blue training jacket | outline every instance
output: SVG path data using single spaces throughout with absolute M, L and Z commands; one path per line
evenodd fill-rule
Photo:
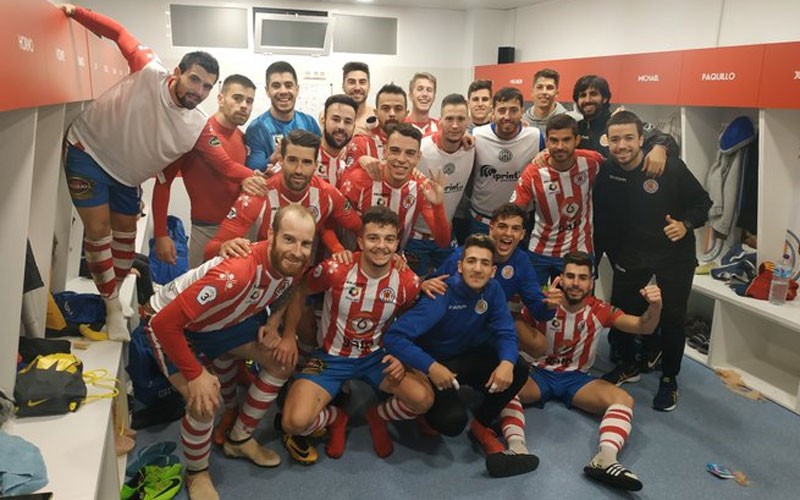
M 444 295 L 431 299 L 423 293 L 417 303 L 394 322 L 384 336 L 384 346 L 386 351 L 405 363 L 426 373 L 435 360 L 447 360 L 473 347 L 490 345 L 494 347 L 500 360 L 508 360 L 515 365 L 518 355 L 518 339 L 513 319 L 508 308 L 505 295 L 499 283 L 491 278 L 482 292 L 475 292 L 464 283 L 459 272 L 445 280 L 449 288 Z M 488 305 L 483 313 L 478 312 L 477 304 L 482 298 Z

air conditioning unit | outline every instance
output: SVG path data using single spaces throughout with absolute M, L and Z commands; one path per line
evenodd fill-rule
M 321 56 L 329 54 L 331 49 L 334 17 L 325 11 L 319 11 L 284 9 L 253 8 L 255 29 L 254 44 L 255 52 L 262 53 Z

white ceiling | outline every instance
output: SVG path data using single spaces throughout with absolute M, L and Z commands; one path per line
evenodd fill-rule
M 321 0 L 327 3 L 340 3 L 382 6 L 447 9 L 458 10 L 483 9 L 511 9 L 541 3 L 548 0 L 375 0 L 369 3 L 352 0 Z

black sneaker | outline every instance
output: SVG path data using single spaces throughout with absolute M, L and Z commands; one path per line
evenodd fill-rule
M 618 364 L 613 370 L 602 376 L 602 379 L 618 386 L 620 386 L 624 383 L 629 383 L 638 382 L 640 379 L 639 369 L 635 366 L 630 366 L 628 367 Z
M 652 352 L 645 353 L 645 354 L 640 362 L 640 368 L 639 366 L 640 373 L 648 373 L 652 371 L 657 369 L 661 363 L 662 352 L 659 348 L 659 350 Z
M 490 454 L 486 456 L 485 463 L 486 469 L 490 476 L 499 478 L 502 477 L 509 477 L 530 472 L 536 469 L 539 464 L 539 459 L 536 455 L 530 454 L 517 454 L 509 450 L 502 451 L 504 452 Z
M 672 377 L 663 376 L 660 380 L 658 392 L 654 398 L 652 406 L 656 411 L 668 412 L 673 410 L 677 407 L 678 393 L 678 387 L 676 379 Z
M 627 491 L 640 491 L 643 486 L 640 480 L 635 474 L 618 463 L 614 463 L 604 468 L 591 464 L 584 467 L 584 473 L 591 478 L 602 482 L 616 488 Z

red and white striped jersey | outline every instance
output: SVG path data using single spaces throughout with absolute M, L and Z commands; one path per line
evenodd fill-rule
M 611 327 L 618 317 L 624 315 L 623 311 L 593 296 L 588 296 L 585 307 L 574 313 L 567 312 L 563 307 L 559 307 L 554 318 L 546 322 L 539 322 L 535 324 L 536 328 L 546 336 L 547 342 L 547 349 L 545 355 L 534 360 L 533 364 L 538 368 L 555 372 L 574 371 L 578 370 L 586 372 L 591 368 L 595 360 L 597 343 L 602 329 Z M 523 319 L 531 324 L 531 318 L 526 307 L 523 311 Z
M 409 239 L 414 225 L 420 215 L 424 218 L 439 246 L 446 247 L 450 240 L 450 230 L 443 204 L 434 207 L 424 196 L 422 191 L 424 183 L 429 180 L 422 175 L 412 174 L 411 178 L 399 188 L 393 187 L 384 181 L 374 181 L 362 167 L 350 167 L 341 180 L 341 192 L 355 207 L 362 214 L 372 206 L 386 206 L 398 215 L 400 219 L 400 249 L 404 248 Z
M 542 255 L 560 257 L 571 251 L 581 251 L 591 254 L 593 250 L 592 237 L 592 187 L 604 158 L 598 153 L 587 150 L 576 150 L 575 161 L 569 170 L 561 172 L 549 166 L 542 167 L 532 163 L 527 166 L 516 186 L 511 198 L 512 202 L 527 209 L 535 208 L 535 220 L 529 244 L 529 251 Z
M 361 219 L 344 196 L 334 187 L 317 176 L 313 176 L 306 190 L 302 193 L 293 192 L 284 186 L 282 175 L 276 174 L 267 180 L 268 193 L 266 197 L 259 197 L 246 194 L 240 195 L 221 224 L 213 239 L 207 244 L 204 255 L 207 260 L 218 254 L 220 246 L 226 241 L 239 237 L 245 237 L 255 223 L 258 240 L 266 239 L 275 214 L 279 208 L 295 203 L 299 204 L 309 209 L 315 219 L 318 234 L 324 230 L 329 219 L 333 219 L 336 225 L 357 233 L 361 227 Z M 339 251 L 341 248 L 328 248 L 332 251 Z
M 339 155 L 334 156 L 327 152 L 323 147 L 319 147 L 318 164 L 316 175 L 325 180 L 334 187 L 338 187 L 340 178 L 347 167 L 346 158 L 346 148 L 343 148 Z
M 348 167 L 355 166 L 359 160 L 361 156 L 368 156 L 373 157 L 379 160 L 383 160 L 384 154 L 384 150 L 387 140 L 386 133 L 378 126 L 364 134 L 355 135 L 347 147 L 346 157 L 345 162 Z
M 268 256 L 270 242 L 264 241 L 253 244 L 251 254 L 246 257 L 223 259 L 219 257 L 212 259 L 180 276 L 160 289 L 150 300 L 150 306 L 156 312 L 149 323 L 157 340 L 169 358 L 190 381 L 198 375 L 202 367 L 191 352 L 182 333 L 184 329 L 196 332 L 211 332 L 235 325 L 266 308 L 292 285 L 294 278 L 282 276 L 271 269 Z
M 421 133 L 425 137 L 432 135 L 440 130 L 439 125 L 439 120 L 435 118 L 430 118 L 425 122 L 412 122 L 409 115 L 404 120 L 405 123 L 409 123 Z
M 325 292 L 320 329 L 318 333 L 318 341 L 324 351 L 331 355 L 355 358 L 366 356 L 382 347 L 382 337 L 395 316 L 411 304 L 417 298 L 421 283 L 416 274 L 408 268 L 401 272 L 392 264 L 389 272 L 381 278 L 370 278 L 360 269 L 360 252 L 355 254 L 351 264 L 340 264 L 331 259 L 322 262 L 307 274 L 306 280 L 311 293 Z

